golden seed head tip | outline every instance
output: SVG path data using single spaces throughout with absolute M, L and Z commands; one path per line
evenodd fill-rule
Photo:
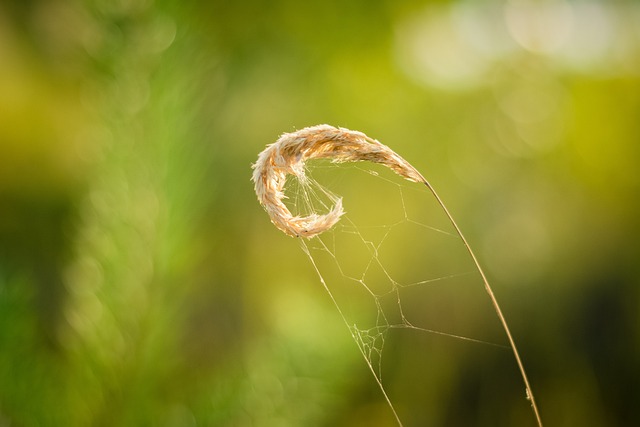
M 341 199 L 338 199 L 327 214 L 313 214 L 303 217 L 293 216 L 283 201 L 285 197 L 284 190 L 287 175 L 293 175 L 301 180 L 305 180 L 305 162 L 310 159 L 327 159 L 340 163 L 345 162 L 368 161 L 385 165 L 401 176 L 412 181 L 424 182 L 424 178 L 407 162 L 386 146 L 360 132 L 321 124 L 281 135 L 276 142 L 268 145 L 259 155 L 256 163 L 252 165 L 253 171 L 252 178 L 258 200 L 268 213 L 273 224 L 282 231 L 291 236 L 313 237 L 333 227 L 344 213 Z

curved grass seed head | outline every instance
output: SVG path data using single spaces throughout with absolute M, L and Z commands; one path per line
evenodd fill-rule
M 307 216 L 294 216 L 283 202 L 286 178 L 289 174 L 297 177 L 300 182 L 305 182 L 305 161 L 312 159 L 328 159 L 336 163 L 368 161 L 385 165 L 404 178 L 417 182 L 425 182 L 423 177 L 407 162 L 388 147 L 360 132 L 326 125 L 311 126 L 292 133 L 285 133 L 274 143 L 269 145 L 260 154 L 257 161 L 253 166 L 253 179 L 256 194 L 260 203 L 266 210 L 273 224 L 279 229 L 290 236 L 311 238 L 329 229 L 336 224 L 344 213 L 341 198 L 337 199 L 333 207 L 325 214 L 313 213 Z

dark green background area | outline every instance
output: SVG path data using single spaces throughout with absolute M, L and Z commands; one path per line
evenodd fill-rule
M 391 414 L 345 327 L 297 242 L 274 229 L 253 193 L 250 167 L 263 147 L 284 133 L 322 122 L 359 130 L 393 148 L 422 172 L 439 191 L 484 265 L 519 345 L 544 420 L 548 426 L 639 425 L 640 375 L 640 220 L 640 9 L 634 1 L 551 1 L 541 10 L 517 1 L 277 1 L 30 0 L 0 4 L 0 426 L 394 426 Z M 391 389 L 403 396 L 398 407 L 407 426 L 535 425 L 510 354 L 449 339 L 440 349 L 409 338 L 396 351 L 388 347 Z M 387 250 L 413 270 L 422 241 L 390 242 Z M 477 301 L 453 293 L 454 312 L 472 311 Z M 372 204 L 363 198 L 344 198 L 346 209 Z M 447 257 L 436 249 L 425 256 L 447 265 Z M 461 354 L 449 358 L 446 348 Z

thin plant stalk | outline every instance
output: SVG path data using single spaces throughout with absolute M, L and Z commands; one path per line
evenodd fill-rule
M 523 363 L 505 317 L 503 313 L 485 274 L 476 256 L 455 220 L 433 187 L 422 177 L 424 183 L 433 195 L 451 223 L 464 245 L 482 279 L 486 291 L 504 330 L 512 350 L 525 386 L 526 394 L 531 404 L 538 426 L 542 427 L 542 420 Z

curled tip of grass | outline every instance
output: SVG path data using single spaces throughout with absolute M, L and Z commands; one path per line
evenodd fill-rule
M 405 160 L 388 147 L 360 132 L 328 125 L 317 125 L 289 133 L 284 133 L 276 142 L 269 145 L 260 154 L 255 164 L 252 179 L 255 185 L 255 191 L 259 201 L 265 209 L 276 227 L 290 236 L 311 238 L 329 229 L 336 224 L 344 213 L 341 199 L 337 199 L 333 207 L 325 214 L 313 213 L 307 216 L 294 216 L 283 202 L 285 181 L 288 174 L 295 176 L 301 181 L 305 181 L 305 161 L 312 159 L 328 159 L 336 163 L 368 161 L 385 165 L 404 178 L 417 182 L 424 182 L 424 178 Z

